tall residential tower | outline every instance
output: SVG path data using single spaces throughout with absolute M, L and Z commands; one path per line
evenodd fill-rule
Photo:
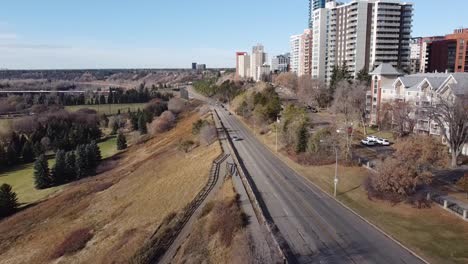
M 412 4 L 405 3 L 392 0 L 355 0 L 346 4 L 342 4 L 335 1 L 328 1 L 323 8 L 318 9 L 313 12 L 313 37 L 314 43 L 312 69 L 312 77 L 318 79 L 329 81 L 334 67 L 346 64 L 349 71 L 355 77 L 360 70 L 371 70 L 383 63 L 389 63 L 402 70 L 410 70 L 410 42 L 412 26 Z

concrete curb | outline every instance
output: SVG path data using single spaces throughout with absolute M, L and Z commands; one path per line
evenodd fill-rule
M 393 241 L 401 247 L 406 250 L 426 264 L 431 264 L 423 258 L 412 250 L 407 247 L 387 233 L 383 230 L 360 215 L 352 209 L 339 200 L 335 198 L 335 197 L 324 190 L 319 186 L 313 182 L 309 179 L 305 177 L 298 171 L 294 168 L 290 166 L 282 160 L 280 156 L 272 150 L 271 151 L 270 147 L 260 140 L 259 140 L 268 150 L 295 172 L 299 176 L 307 181 L 318 189 L 329 197 L 336 201 L 339 204 L 346 209 L 377 230 L 385 236 Z M 252 129 L 247 126 L 242 120 L 240 120 L 242 125 L 246 127 L 250 130 Z M 253 135 L 258 139 L 257 135 Z

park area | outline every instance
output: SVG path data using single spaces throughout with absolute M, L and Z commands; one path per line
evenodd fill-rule
M 39 190 L 34 187 L 33 169 L 34 163 L 30 163 L 28 164 L 23 164 L 4 171 L 0 171 L 0 185 L 5 183 L 10 185 L 13 187 L 13 191 L 17 193 L 19 203 L 23 205 L 31 204 L 37 202 L 62 189 L 65 186 L 60 186 Z M 111 137 L 97 144 L 100 148 L 103 159 L 111 157 L 117 153 L 116 144 L 116 137 Z M 54 160 L 52 157 L 49 161 L 50 168 L 54 164 Z

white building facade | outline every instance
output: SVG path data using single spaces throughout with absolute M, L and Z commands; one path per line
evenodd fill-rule
M 267 61 L 267 54 L 265 53 L 264 46 L 260 44 L 259 44 L 255 46 L 254 46 L 252 50 L 250 67 L 251 73 L 250 77 L 251 76 L 253 77 L 255 81 L 261 80 L 257 77 L 261 76 L 259 72 L 263 66 Z
M 410 64 L 410 48 L 409 44 L 412 27 L 412 4 L 388 0 L 355 0 L 347 4 L 343 4 L 332 1 L 326 3 L 325 8 L 314 10 L 313 36 L 314 44 L 313 49 L 312 78 L 329 81 L 334 67 L 346 64 L 351 75 L 356 76 L 359 71 L 372 69 L 383 63 L 389 63 L 400 69 L 409 70 Z

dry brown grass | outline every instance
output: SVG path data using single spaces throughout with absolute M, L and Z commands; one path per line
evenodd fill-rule
M 170 131 L 158 135 L 144 144 L 132 147 L 126 152 L 108 161 L 112 164 L 111 169 L 95 177 L 89 178 L 69 185 L 58 195 L 0 222 L 0 263 L 51 263 L 50 257 L 70 235 L 74 231 L 85 227 L 92 230 L 93 238 L 87 242 L 86 246 L 73 254 L 61 256 L 58 260 L 64 263 L 125 263 L 143 244 L 169 214 L 182 210 L 196 195 L 206 183 L 212 162 L 221 152 L 219 144 L 215 144 L 205 147 L 198 147 L 189 153 L 180 153 L 177 149 L 177 144 L 180 138 L 191 137 L 191 124 L 200 117 L 194 113 L 182 116 L 176 127 Z
M 228 177 L 214 200 L 206 204 L 190 235 L 180 248 L 172 263 L 252 263 L 253 250 L 250 246 L 251 242 L 244 227 L 247 223 L 245 216 L 239 205 L 238 196 L 234 189 L 232 180 Z

